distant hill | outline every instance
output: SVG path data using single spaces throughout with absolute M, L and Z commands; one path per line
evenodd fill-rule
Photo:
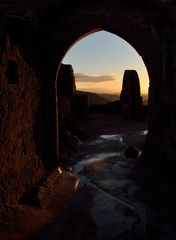
M 95 105 L 105 104 L 112 101 L 118 100 L 118 95 L 110 94 L 102 94 L 90 92 L 76 91 L 76 93 L 80 95 L 85 94 L 87 94 L 89 97 L 89 104 L 97 104 Z
M 101 94 L 97 94 L 99 95 L 106 99 L 110 102 L 116 101 L 120 99 L 120 94 L 109 94 L 103 93 Z
M 110 102 L 114 102 L 115 101 L 120 100 L 120 94 L 115 95 L 115 94 L 98 93 L 88 92 L 80 91 L 76 91 L 76 93 L 81 95 L 83 94 L 87 94 L 89 97 L 89 104 L 97 104 L 95 105 L 105 104 Z M 148 105 L 148 95 L 143 95 L 143 105 Z

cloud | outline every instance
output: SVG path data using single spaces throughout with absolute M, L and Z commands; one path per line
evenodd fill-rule
M 108 75 L 97 76 L 93 76 L 87 75 L 80 73 L 75 73 L 75 78 L 77 82 L 92 83 L 98 83 L 114 81 L 118 79 L 117 77 Z

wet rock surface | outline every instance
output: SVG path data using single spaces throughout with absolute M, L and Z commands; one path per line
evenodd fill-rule
M 75 156 L 73 160 L 76 164 L 74 166 L 74 171 L 80 176 L 80 187 L 83 188 L 88 186 L 91 190 L 92 194 L 92 205 L 89 210 L 90 215 L 94 224 L 96 235 L 95 239 L 105 240 L 106 239 L 136 239 L 137 237 L 142 239 L 146 233 L 145 231 L 147 218 L 147 209 L 144 202 L 140 198 L 140 190 L 135 181 L 133 172 L 137 159 L 137 155 L 132 156 L 128 159 L 124 156 L 131 143 L 135 148 L 135 151 L 139 153 L 140 150 L 139 145 L 143 146 L 146 132 L 146 128 L 145 123 L 137 126 L 133 123 L 128 123 L 128 128 L 122 133 L 120 128 L 113 129 L 113 125 L 117 119 L 111 122 L 111 130 L 110 134 L 107 134 L 107 129 L 103 128 L 99 125 L 100 133 L 95 126 L 98 121 L 96 117 L 101 118 L 101 114 L 100 116 L 93 115 L 96 119 L 94 123 L 91 123 L 94 130 L 89 126 L 88 127 L 89 132 L 94 131 L 95 135 L 84 145 L 78 155 Z M 107 117 L 100 122 L 105 126 L 110 121 L 111 117 Z M 123 124 L 119 118 L 119 126 Z M 94 119 L 90 119 L 91 122 Z
M 145 137 L 147 133 L 146 123 L 126 122 L 117 117 L 101 115 L 92 115 L 87 121 L 87 129 L 90 135 L 90 139 L 81 148 L 79 153 L 75 155 L 72 161 L 74 162 L 73 167 L 74 170 L 80 178 L 80 190 L 88 187 L 91 193 L 90 197 L 91 205 L 87 210 L 89 216 L 92 222 L 91 229 L 94 228 L 94 235 L 87 239 L 104 240 L 106 239 L 111 240 L 125 240 L 142 239 L 146 240 L 155 239 L 163 240 L 170 239 L 176 239 L 174 227 L 176 222 L 175 215 L 175 190 L 161 178 L 157 166 L 152 165 L 141 162 L 141 151 L 144 145 Z M 130 148 L 139 154 L 127 158 L 124 153 Z

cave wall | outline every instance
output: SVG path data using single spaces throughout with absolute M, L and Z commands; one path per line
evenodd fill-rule
M 176 140 L 176 88 L 175 84 L 176 68 L 175 52 L 176 48 L 176 30 L 175 9 L 172 1 L 168 0 L 146 1 L 116 1 L 100 0 L 83 2 L 75 1 L 68 6 L 67 1 L 45 1 L 45 5 L 41 1 L 33 2 L 29 0 L 20 6 L 21 0 L 17 1 L 15 7 L 10 4 L 0 5 L 0 11 L 6 23 L 10 15 L 16 27 L 11 28 L 11 37 L 6 38 L 0 47 L 0 124 L 0 179 L 1 183 L 0 190 L 1 198 L 0 205 L 12 206 L 16 204 L 20 196 L 29 188 L 37 183 L 47 170 L 58 166 L 58 128 L 57 123 L 56 74 L 64 56 L 70 47 L 74 45 L 77 41 L 91 33 L 101 30 L 105 30 L 118 35 L 126 40 L 136 49 L 143 59 L 149 73 L 150 82 L 149 97 L 149 110 L 148 125 L 149 131 L 144 152 L 147 160 L 158 159 L 158 165 L 163 158 L 165 162 L 171 159 L 176 160 L 176 152 L 175 148 Z M 35 28 L 35 33 L 25 26 L 26 22 L 32 24 Z
M 36 116 L 39 103 L 39 94 L 40 86 L 35 72 L 24 59 L 16 45 L 12 41 L 9 36 L 6 36 L 4 46 L 0 45 L 3 49 L 0 62 L 0 138 L 0 193 L 1 199 L 0 203 L 1 207 L 15 206 L 17 204 L 18 200 L 23 193 L 36 184 L 45 172 L 40 156 L 36 153 L 36 145 L 34 139 L 34 128 L 36 121 Z
M 176 160 L 176 114 L 176 67 L 175 51 L 176 41 L 176 24 L 174 19 L 170 15 L 168 21 L 166 22 L 160 20 L 157 24 L 157 28 L 159 33 L 159 38 L 158 40 L 161 46 L 162 66 L 160 70 L 161 74 L 157 81 L 153 81 L 153 84 L 150 83 L 149 100 L 149 107 L 150 113 L 148 121 L 150 131 L 146 139 L 145 147 L 143 153 L 143 159 L 146 161 L 153 162 L 161 171 L 162 176 L 167 180 L 175 178 Z

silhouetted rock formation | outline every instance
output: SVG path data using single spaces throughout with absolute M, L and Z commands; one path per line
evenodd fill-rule
M 89 112 L 92 113 L 99 113 L 114 114 L 120 115 L 121 113 L 121 105 L 120 100 L 116 100 L 118 101 L 109 102 L 105 104 L 93 104 L 89 106 Z
M 89 100 L 88 95 L 84 94 L 80 95 L 75 95 L 74 98 L 74 113 L 76 117 L 80 118 L 84 118 L 87 114 L 89 110 Z
M 77 94 L 75 80 L 74 72 L 71 64 L 61 64 L 58 76 L 58 80 L 57 84 L 58 90 L 58 108 L 59 114 L 65 115 L 78 117 L 80 118 L 85 117 L 88 112 L 89 104 L 88 95 L 86 94 Z
M 72 115 L 73 113 L 73 97 L 74 95 L 76 90 L 75 79 L 73 70 L 72 65 L 68 64 L 61 64 L 58 76 L 58 83 L 57 81 L 58 89 L 58 107 L 59 113 L 65 114 L 68 115 Z
M 144 116 L 142 106 L 142 97 L 140 94 L 140 87 L 139 78 L 137 72 L 134 70 L 125 70 L 123 78 L 123 82 L 122 89 L 120 97 L 122 114 L 123 115 L 125 119 L 134 120 L 139 120 L 144 118 Z
M 58 100 L 58 113 L 59 119 L 58 117 L 59 135 L 60 142 L 59 151 L 60 165 L 68 168 L 69 162 L 73 153 L 78 150 L 80 143 L 79 137 L 82 132 L 79 128 L 79 123 L 74 119 L 79 118 L 84 118 L 88 111 L 88 95 L 77 95 L 76 90 L 75 79 L 73 70 L 72 65 L 68 64 L 61 64 L 58 76 L 58 80 L 57 84 L 58 90 L 57 94 Z
M 138 151 L 140 150 L 138 150 L 132 146 L 131 146 L 127 144 L 127 148 L 124 153 L 125 153 L 125 157 L 128 158 L 134 158 L 138 157 L 140 152 Z

